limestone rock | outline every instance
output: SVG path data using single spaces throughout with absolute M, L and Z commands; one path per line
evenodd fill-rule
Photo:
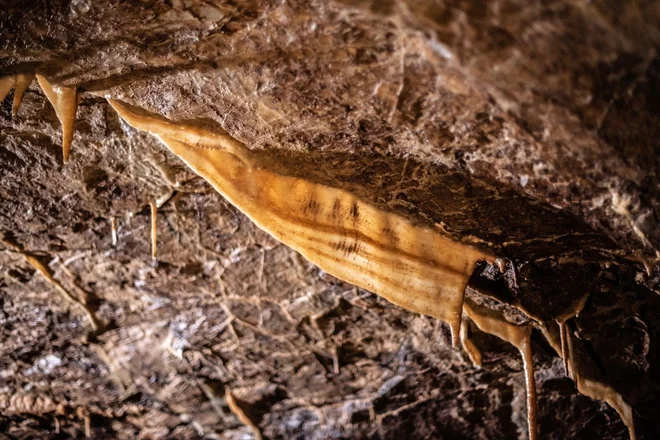
M 638 439 L 659 437 L 660 229 L 659 143 L 660 111 L 660 2 L 551 1 L 437 2 L 428 0 L 314 1 L 170 1 L 8 0 L 0 20 L 0 90 L 9 93 L 0 108 L 0 234 L 7 245 L 1 253 L 0 428 L 12 437 L 176 438 L 404 438 L 526 438 L 525 371 L 516 349 L 465 320 L 471 341 L 482 352 L 482 367 L 473 367 L 465 351 L 452 349 L 448 327 L 436 319 L 413 313 L 333 277 L 259 229 L 151 135 L 128 125 L 106 101 L 117 100 L 179 123 L 226 132 L 272 172 L 352 194 L 375 209 L 501 258 L 477 265 L 467 289 L 467 300 L 519 326 L 530 326 L 538 402 L 538 438 L 628 438 L 628 431 L 612 407 L 578 393 L 557 352 L 558 320 L 565 321 L 581 375 L 613 388 L 633 409 Z M 78 107 L 68 163 L 62 163 L 62 119 L 34 80 L 12 111 L 12 99 L 35 72 L 58 90 L 72 91 Z M 29 254 L 105 325 L 92 334 L 86 314 L 71 306 L 24 256 Z

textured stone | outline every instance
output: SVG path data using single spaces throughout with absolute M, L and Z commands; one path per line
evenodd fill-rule
M 474 301 L 504 310 L 508 319 L 519 324 L 555 319 L 588 293 L 585 311 L 569 323 L 593 365 L 589 373 L 613 385 L 634 407 L 639 438 L 657 438 L 660 311 L 658 250 L 660 246 L 658 169 L 660 5 L 610 2 L 461 2 L 448 6 L 429 1 L 147 2 L 9 1 L 0 20 L 0 75 L 37 71 L 58 85 L 79 87 L 80 102 L 69 164 L 61 164 L 61 127 L 56 114 L 34 81 L 12 119 L 10 95 L 0 107 L 0 231 L 42 258 L 64 285 L 77 284 L 98 302 L 97 315 L 110 325 L 105 332 L 88 341 L 84 316 L 68 306 L 16 253 L 2 252 L 2 370 L 1 404 L 40 398 L 47 410 L 3 411 L 3 430 L 16 437 L 53 435 L 56 415 L 66 436 L 80 436 L 88 413 L 94 437 L 193 438 L 206 435 L 237 439 L 249 433 L 225 404 L 225 388 L 229 388 L 267 438 L 510 438 L 526 435 L 524 377 L 515 348 L 473 329 L 473 338 L 485 355 L 482 369 L 472 368 L 465 354 L 449 347 L 448 329 L 435 320 L 411 314 L 329 276 L 259 230 L 154 139 L 124 124 L 102 98 L 118 99 L 176 120 L 189 120 L 227 130 L 278 172 L 347 190 L 382 209 L 508 258 L 504 274 L 485 264 L 474 273 L 468 293 Z M 537 333 L 533 334 L 541 438 L 627 438 L 626 430 L 611 407 L 578 395 L 551 347 Z M 150 261 L 149 200 L 159 199 L 157 261 Z M 48 371 L 38 367 L 51 354 L 62 362 Z M 112 247 L 111 218 L 117 225 L 117 245 Z

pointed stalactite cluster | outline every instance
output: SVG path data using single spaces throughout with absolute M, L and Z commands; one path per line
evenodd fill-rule
M 11 90 L 14 89 L 14 94 L 12 106 L 12 117 L 16 116 L 20 107 L 24 95 L 36 75 L 39 84 L 47 98 L 52 105 L 62 126 L 62 141 L 63 159 L 64 163 L 68 162 L 71 145 L 73 138 L 76 114 L 78 102 L 78 95 L 76 87 L 53 85 L 45 76 L 31 72 L 25 72 L 12 75 L 0 76 L 0 102 L 4 100 Z
M 540 329 L 548 342 L 555 351 L 562 359 L 567 370 L 567 375 L 572 378 L 576 385 L 578 392 L 591 398 L 605 402 L 617 412 L 628 430 L 630 440 L 636 440 L 636 435 L 632 408 L 615 389 L 604 383 L 587 378 L 579 374 L 582 370 L 576 353 L 574 336 L 567 321 L 578 315 L 585 303 L 586 296 L 572 308 L 572 312 L 568 312 L 557 320 L 559 327 L 559 336 L 544 324 L 540 325 Z
M 512 324 L 495 312 L 464 300 L 464 291 L 478 261 L 486 261 L 504 271 L 507 260 L 496 258 L 488 252 L 446 237 L 439 232 L 414 225 L 404 218 L 380 210 L 346 191 L 275 173 L 262 166 L 253 152 L 221 129 L 211 130 L 172 121 L 119 101 L 107 101 L 129 125 L 154 134 L 173 152 L 261 228 L 332 275 L 373 292 L 410 311 L 438 318 L 450 325 L 454 347 L 459 340 L 473 363 L 481 366 L 481 353 L 468 337 L 468 319 L 480 329 L 514 345 L 521 353 L 525 373 L 529 439 L 537 439 L 536 412 L 536 397 L 530 337 L 532 328 Z M 559 339 L 543 322 L 538 324 L 549 342 L 563 359 L 567 373 L 572 375 L 580 392 L 593 398 L 605 401 L 617 411 L 628 428 L 631 440 L 635 439 L 632 409 L 614 389 L 602 383 L 582 378 L 574 361 L 572 339 L 566 323 L 583 309 L 586 296 L 570 311 L 556 319 L 559 330 Z M 37 74 L 38 83 L 53 106 L 62 125 L 63 160 L 67 163 L 73 136 L 78 99 L 77 87 L 53 85 L 46 77 Z M 15 87 L 12 113 L 16 115 L 23 95 L 36 74 L 24 73 L 0 77 L 0 101 Z M 152 259 L 157 256 L 157 203 L 150 199 Z M 116 219 L 111 219 L 112 245 L 117 245 Z M 38 260 L 25 257 L 52 282 L 48 270 L 39 268 Z M 93 315 L 88 315 L 94 326 L 98 324 Z M 76 299 L 63 289 L 64 296 Z M 227 403 L 235 402 L 229 393 Z
M 536 392 L 531 345 L 531 328 L 512 324 L 499 314 L 489 309 L 480 307 L 467 301 L 463 306 L 466 314 L 482 332 L 495 336 L 511 344 L 518 349 L 522 357 L 525 376 L 528 431 L 529 440 L 536 440 L 537 436 L 536 407 Z M 461 340 L 466 351 L 475 365 L 480 365 L 481 356 L 478 350 L 467 338 Z M 475 359 L 479 360 L 478 364 Z
M 16 75 L 16 80 L 14 93 L 14 97 L 12 107 L 12 116 L 15 117 L 17 113 L 22 102 L 23 97 L 29 86 L 32 82 L 35 76 L 35 73 L 22 73 Z
M 14 93 L 12 105 L 12 117 L 16 117 L 18 111 L 22 102 L 23 97 L 29 86 L 33 80 L 35 75 L 32 71 L 27 73 L 21 73 L 9 76 L 0 77 L 0 102 L 4 100 L 11 90 L 14 89 Z
M 580 393 L 591 398 L 605 402 L 617 412 L 628 429 L 630 440 L 636 440 L 636 435 L 632 408 L 623 398 L 620 393 L 616 392 L 612 387 L 606 384 L 588 379 L 575 374 L 575 381 L 577 389 Z

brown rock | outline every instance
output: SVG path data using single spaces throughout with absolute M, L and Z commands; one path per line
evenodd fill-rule
M 579 317 L 567 321 L 585 376 L 608 384 L 633 406 L 638 439 L 659 437 L 660 375 L 659 154 L 658 148 L 660 63 L 660 4 L 562 1 L 504 2 L 361 1 L 118 2 L 9 0 L 0 19 L 0 77 L 37 72 L 55 85 L 78 88 L 79 100 L 70 160 L 63 166 L 61 120 L 34 81 L 13 118 L 11 93 L 0 107 L 0 228 L 4 238 L 40 259 L 64 287 L 85 300 L 106 328 L 90 336 L 87 317 L 68 303 L 16 251 L 0 251 L 2 324 L 0 341 L 2 430 L 13 437 L 81 437 L 88 428 L 94 438 L 240 438 L 256 427 L 264 438 L 513 438 L 527 435 L 523 367 L 515 348 L 470 326 L 471 337 L 483 355 L 483 367 L 473 368 L 464 352 L 451 349 L 448 327 L 434 319 L 407 312 L 374 295 L 334 279 L 261 231 L 151 136 L 129 127 L 104 100 L 115 98 L 168 118 L 226 130 L 277 173 L 348 191 L 377 208 L 505 258 L 503 266 L 481 264 L 473 274 L 468 291 L 469 300 L 497 311 L 516 325 L 551 326 L 587 294 L 588 299 Z M 627 438 L 627 429 L 611 407 L 578 394 L 551 345 L 535 330 L 532 335 L 538 398 L 539 438 Z M 152 260 L 150 200 L 157 200 L 157 256 Z M 254 427 L 241 423 L 224 397 L 230 392 Z M 27 401 L 43 403 L 30 411 Z

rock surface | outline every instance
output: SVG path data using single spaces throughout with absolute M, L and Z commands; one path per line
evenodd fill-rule
M 13 118 L 10 95 L 0 107 L 0 229 L 5 240 L 40 258 L 67 289 L 85 297 L 106 328 L 90 335 L 89 322 L 14 250 L 1 252 L 0 425 L 8 437 L 80 437 L 87 431 L 95 438 L 243 438 L 251 433 L 227 404 L 230 392 L 265 438 L 524 438 L 526 434 L 523 364 L 513 347 L 472 327 L 472 337 L 485 356 L 482 368 L 474 368 L 463 351 L 451 349 L 448 328 L 436 320 L 410 313 L 329 276 L 257 228 L 151 136 L 125 125 L 104 99 L 115 98 L 171 118 L 221 127 L 259 154 L 263 162 L 283 173 L 351 191 L 378 207 L 465 242 L 483 246 L 508 260 L 501 272 L 489 264 L 478 267 L 467 290 L 470 300 L 502 310 L 516 324 L 551 323 L 587 294 L 587 305 L 569 324 L 591 366 L 585 374 L 611 384 L 634 408 L 638 439 L 660 437 L 660 357 L 659 172 L 660 82 L 660 4 L 566 1 L 468 1 L 446 6 L 433 1 L 95 2 L 82 0 L 8 1 L 0 18 L 0 75 L 37 71 L 59 86 L 78 86 L 80 97 L 70 162 L 62 164 L 60 122 L 35 80 Z M 552 347 L 535 331 L 533 336 L 541 438 L 627 438 L 627 431 L 614 409 L 577 393 Z M 150 259 L 150 200 L 159 202 L 157 260 Z

